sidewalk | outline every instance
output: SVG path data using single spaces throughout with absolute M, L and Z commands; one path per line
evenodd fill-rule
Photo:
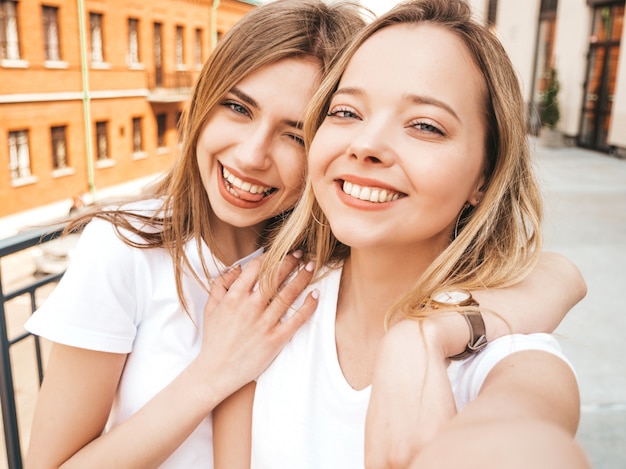
M 534 156 L 545 197 L 546 209 L 545 233 L 546 237 L 545 249 L 562 253 L 574 261 L 587 281 L 588 296 L 570 312 L 558 329 L 561 345 L 577 371 L 581 394 L 582 412 L 578 438 L 589 456 L 595 469 L 626 469 L 626 361 L 623 357 L 626 329 L 625 299 L 620 296 L 626 292 L 626 162 L 606 155 L 577 148 L 546 149 L 534 142 Z

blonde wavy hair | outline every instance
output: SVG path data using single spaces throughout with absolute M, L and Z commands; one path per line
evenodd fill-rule
M 525 109 L 517 76 L 510 60 L 498 39 L 487 29 L 473 20 L 470 7 L 463 0 L 415 0 L 403 2 L 367 26 L 343 53 L 325 79 L 312 101 L 305 122 L 305 139 L 308 149 L 315 133 L 325 118 L 331 98 L 351 58 L 363 43 L 376 32 L 395 25 L 429 22 L 449 30 L 463 41 L 482 74 L 485 84 L 484 117 L 487 130 L 484 144 L 485 174 L 484 197 L 478 206 L 463 213 L 456 235 L 405 296 L 397 301 L 387 317 L 387 323 L 393 318 L 423 316 L 434 290 L 457 288 L 475 289 L 501 287 L 516 283 L 526 276 L 535 265 L 541 246 L 542 199 L 533 171 L 527 139 L 524 115 Z M 296 248 L 303 249 L 308 257 L 315 258 L 318 271 L 325 265 L 336 266 L 349 256 L 350 249 L 335 238 L 324 214 L 317 203 L 309 180 L 302 198 L 272 244 L 264 263 L 263 286 L 274 276 L 280 261 L 288 252 Z
M 138 200 L 158 197 L 164 200 L 163 211 L 151 216 L 139 214 L 120 206 L 113 208 L 102 208 L 75 219 L 67 230 L 78 230 L 93 218 L 104 219 L 112 223 L 123 241 L 136 248 L 166 248 L 174 263 L 177 290 L 182 305 L 186 309 L 182 288 L 182 276 L 185 268 L 198 278 L 184 251 L 184 244 L 194 238 L 200 252 L 203 240 L 218 259 L 220 250 L 214 239 L 209 221 L 212 210 L 201 180 L 196 155 L 197 142 L 208 116 L 230 90 L 245 77 L 263 67 L 286 58 L 312 58 L 320 64 L 323 75 L 327 72 L 340 51 L 364 25 L 368 12 L 357 4 L 345 2 L 329 5 L 320 0 L 278 0 L 252 10 L 226 34 L 205 64 L 194 87 L 189 106 L 182 118 L 179 129 L 182 146 L 180 157 L 173 167 L 153 189 Z M 262 233 L 259 241 L 261 245 L 267 238 L 268 232 L 278 227 L 288 214 L 281 214 L 269 222 L 267 233 Z M 209 276 L 206 265 L 202 259 L 204 275 Z

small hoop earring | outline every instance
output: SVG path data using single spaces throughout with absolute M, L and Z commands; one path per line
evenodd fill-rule
M 324 227 L 329 226 L 325 223 L 324 223 L 318 219 L 314 212 L 311 212 L 311 215 L 316 223 L 321 226 Z
M 463 214 L 471 205 L 467 201 L 463 206 L 463 207 L 458 216 L 456 221 L 454 233 L 454 238 L 452 239 L 456 239 L 458 235 L 458 231 L 460 222 Z

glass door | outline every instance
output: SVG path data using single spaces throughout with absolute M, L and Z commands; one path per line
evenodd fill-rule
M 607 141 L 611 120 L 612 106 L 613 102 L 624 11 L 624 5 L 597 6 L 594 11 L 594 20 L 588 58 L 579 136 L 579 145 L 602 151 L 609 151 L 610 147 Z

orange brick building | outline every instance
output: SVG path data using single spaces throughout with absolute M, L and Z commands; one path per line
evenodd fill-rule
M 230 0 L 52 0 L 0 0 L 0 217 L 70 198 L 163 171 L 171 165 L 178 147 L 176 125 L 195 80 L 215 41 L 258 2 Z

